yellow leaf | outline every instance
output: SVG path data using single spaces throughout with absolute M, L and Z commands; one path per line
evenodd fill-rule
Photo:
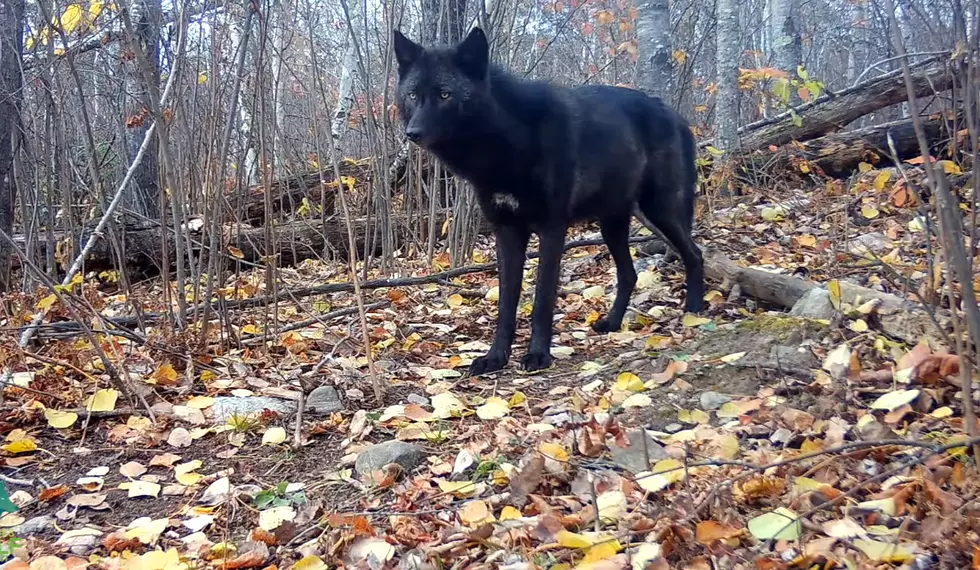
M 510 409 L 507 401 L 499 397 L 489 397 L 485 403 L 476 409 L 476 413 L 478 417 L 484 420 L 496 420 L 504 417 L 509 413 Z
M 194 396 L 187 401 L 185 405 L 191 408 L 200 409 L 205 409 L 210 407 L 215 403 L 215 398 L 208 396 Z
M 510 408 L 514 408 L 515 406 L 519 406 L 523 404 L 527 401 L 527 397 L 524 393 L 520 391 L 516 391 L 509 400 L 508 404 Z
M 880 172 L 876 177 L 873 183 L 874 188 L 878 191 L 883 191 L 885 187 L 891 179 L 891 171 L 886 170 Z
M 231 255 L 239 259 L 243 259 L 245 256 L 242 250 L 236 247 L 232 246 L 228 246 L 228 250 Z
M 203 84 L 207 82 L 209 78 L 207 74 L 202 72 L 203 73 L 199 73 L 197 82 L 199 83 L 197 84 Z
M 720 358 L 721 361 L 725 363 L 732 363 L 740 359 L 747 353 L 743 351 L 744 352 L 740 352 L 729 354 Z
M 710 154 L 716 157 L 717 157 L 721 156 L 725 154 L 725 151 L 719 149 L 709 144 L 706 148 Z
M 450 481 L 440 478 L 435 480 L 443 493 L 450 494 L 460 498 L 464 498 L 473 495 L 477 488 L 477 485 L 470 481 Z
M 801 245 L 807 247 L 814 247 L 817 241 L 816 237 L 811 234 L 805 234 L 797 237 L 797 242 Z
M 933 411 L 930 415 L 935 418 L 939 419 L 943 419 L 949 417 L 953 415 L 953 410 L 947 406 L 943 406 Z
M 620 391 L 642 392 L 645 388 L 643 381 L 633 373 L 629 372 L 624 372 L 619 374 L 615 383 L 614 388 Z
M 948 175 L 959 175 L 963 173 L 959 166 L 955 163 L 949 160 L 942 160 L 937 163 L 943 168 L 944 173 Z
M 868 219 L 873 219 L 879 216 L 879 211 L 875 208 L 871 206 L 863 206 L 861 210 L 863 216 Z
M 827 286 L 831 303 L 836 310 L 840 310 L 841 302 L 841 293 L 840 284 L 838 280 L 830 280 Z
M 862 173 L 866 173 L 872 170 L 873 169 L 872 165 L 866 162 L 860 162 L 858 166 L 859 171 Z
M 153 373 L 152 378 L 156 383 L 163 385 L 172 385 L 177 383 L 178 378 L 178 374 L 177 372 L 170 363 L 164 363 Z
M 36 308 L 42 311 L 46 310 L 54 305 L 58 300 L 57 296 L 53 292 L 37 302 Z
M 499 286 L 494 286 L 488 290 L 485 296 L 486 300 L 493 302 L 499 302 Z
M 867 332 L 869 328 L 868 325 L 864 319 L 857 319 L 850 324 L 849 327 L 852 331 L 860 333 Z
M 482 500 L 467 501 L 459 511 L 459 517 L 462 522 L 471 526 L 475 526 L 494 521 L 495 520 L 486 502 Z
M 258 326 L 254 324 L 249 324 L 241 327 L 241 332 L 244 334 L 254 335 L 258 335 L 262 334 L 262 329 Z
M 549 458 L 564 462 L 569 460 L 569 452 L 559 444 L 554 442 L 542 442 L 538 447 L 538 451 L 548 458 Z
M 712 321 L 709 319 L 704 317 L 700 317 L 694 314 L 690 313 L 685 313 L 682 319 L 682 323 L 684 327 L 691 328 L 701 326 L 709 323 Z
M 773 207 L 769 206 L 762 209 L 760 214 L 763 220 L 771 222 L 781 220 L 785 215 L 785 209 L 778 207 Z
M 797 514 L 784 507 L 779 507 L 775 511 L 763 514 L 748 521 L 748 528 L 751 534 L 759 540 L 768 540 L 772 539 L 785 540 L 796 540 L 802 532 L 802 525 Z
M 103 389 L 98 391 L 93 395 L 86 399 L 85 403 L 86 409 L 95 412 L 108 412 L 114 410 L 119 393 L 116 389 Z
M 613 558 L 619 551 L 622 547 L 618 540 L 613 539 L 599 542 L 588 549 L 582 561 L 583 565 L 607 560 Z
M 66 8 L 60 19 L 60 23 L 62 28 L 66 34 L 71 34 L 79 25 L 82 21 L 82 9 L 80 5 L 76 4 L 72 4 Z
M 605 294 L 605 288 L 599 284 L 595 286 L 589 287 L 582 291 L 582 296 L 586 299 L 597 299 L 602 298 Z
M 503 508 L 500 515 L 499 520 L 503 521 L 510 520 L 514 520 L 522 518 L 522 514 L 520 510 L 512 506 L 507 505 Z
M 263 445 L 269 444 L 274 445 L 282 443 L 286 440 L 286 433 L 284 428 L 279 426 L 271 427 L 263 434 L 262 441 Z
M 58 429 L 66 429 L 72 426 L 78 420 L 78 415 L 73 412 L 68 412 L 50 409 L 45 409 L 45 417 L 51 427 Z
M 882 542 L 869 539 L 855 539 L 853 542 L 854 546 L 863 552 L 868 558 L 879 562 L 902 563 L 912 559 L 917 550 L 917 546 L 912 543 L 906 543 Z
M 38 448 L 35 441 L 26 435 L 21 439 L 15 440 L 3 446 L 4 451 L 11 454 L 16 454 L 36 451 Z
M 447 300 L 447 304 L 452 308 L 457 308 L 463 305 L 464 301 L 463 297 L 459 294 L 452 294 Z
M 565 530 L 560 530 L 555 537 L 557 543 L 561 546 L 567 548 L 575 548 L 579 549 L 591 547 L 593 542 L 583 535 Z
M 292 566 L 292 570 L 328 570 L 328 565 L 323 562 L 317 555 L 307 555 Z

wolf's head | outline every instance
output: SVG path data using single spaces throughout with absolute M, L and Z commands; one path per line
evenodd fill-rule
M 451 48 L 426 48 L 415 43 L 396 30 L 394 34 L 394 50 L 398 65 L 397 103 L 407 138 L 421 146 L 428 147 L 452 141 L 471 127 L 490 101 L 488 83 L 489 52 L 487 39 L 482 29 L 474 28 L 462 42 Z

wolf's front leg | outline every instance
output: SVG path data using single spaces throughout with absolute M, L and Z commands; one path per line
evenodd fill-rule
M 564 248 L 566 227 L 562 225 L 544 230 L 540 232 L 540 256 L 535 293 L 535 298 L 532 316 L 532 333 L 528 351 L 522 360 L 522 367 L 527 371 L 542 370 L 552 365 L 551 345 L 553 318 L 560 272 L 560 265 Z
M 497 371 L 506 366 L 510 356 L 516 329 L 516 316 L 526 256 L 526 250 L 530 232 L 525 228 L 513 226 L 500 226 L 495 230 L 499 284 L 498 318 L 493 343 L 487 355 L 474 359 L 469 368 L 470 375 L 474 376 Z

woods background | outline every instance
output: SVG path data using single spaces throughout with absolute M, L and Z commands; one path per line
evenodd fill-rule
M 477 22 L 489 32 L 494 59 L 519 74 L 563 84 L 604 83 L 630 85 L 664 98 L 692 122 L 702 144 L 702 207 L 717 207 L 716 197 L 777 191 L 788 174 L 795 185 L 814 172 L 847 178 L 860 165 L 890 160 L 889 134 L 900 159 L 919 154 L 897 47 L 907 50 L 926 134 L 946 159 L 969 162 L 976 151 L 976 130 L 969 121 L 976 113 L 977 4 L 951 0 L 767 0 L 698 2 L 658 0 L 577 0 L 549 2 L 517 0 L 326 1 L 298 0 L 234 2 L 86 1 L 79 3 L 3 0 L 0 23 L 0 230 L 13 237 L 0 243 L 0 285 L 29 292 L 48 279 L 60 281 L 96 228 L 101 232 L 84 257 L 83 271 L 122 270 L 102 275 L 127 289 L 134 280 L 161 273 L 175 282 L 175 319 L 186 322 L 189 299 L 209 299 L 226 282 L 226 269 L 265 266 L 268 288 L 274 288 L 276 268 L 308 258 L 346 257 L 349 225 L 365 277 L 371 268 L 394 272 L 397 256 L 445 257 L 451 265 L 466 264 L 484 224 L 464 186 L 403 138 L 393 102 L 392 28 L 397 28 L 425 43 L 453 43 Z

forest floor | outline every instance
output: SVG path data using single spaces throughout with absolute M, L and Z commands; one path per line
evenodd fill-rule
M 157 326 L 142 336 L 99 335 L 102 347 L 128 380 L 127 387 L 151 406 L 152 415 L 112 385 L 87 337 L 48 329 L 26 353 L 17 350 L 14 330 L 4 335 L 3 351 L 20 363 L 4 404 L 3 476 L 16 510 L 0 518 L 6 542 L 16 555 L 4 568 L 412 568 L 599 569 L 980 568 L 980 490 L 960 394 L 959 357 L 950 354 L 945 306 L 926 308 L 944 329 L 918 339 L 897 338 L 882 331 L 873 298 L 850 304 L 841 298 L 841 282 L 914 299 L 939 299 L 943 263 L 917 211 L 909 184 L 922 175 L 910 164 L 905 171 L 868 169 L 850 182 L 822 182 L 806 192 L 790 187 L 750 198 L 703 202 L 696 239 L 742 265 L 821 284 L 833 308 L 824 318 L 796 316 L 733 290 L 734 283 L 709 281 L 704 314 L 683 315 L 683 270 L 678 262 L 637 255 L 639 283 L 627 325 L 620 332 L 597 336 L 588 326 L 609 308 L 616 274 L 604 246 L 576 248 L 565 254 L 554 344 L 555 367 L 537 374 L 522 374 L 513 366 L 498 375 L 469 379 L 465 367 L 488 348 L 496 313 L 495 274 L 481 271 L 419 286 L 378 287 L 364 292 L 374 369 L 386 393 L 376 401 L 357 317 L 330 317 L 355 302 L 350 292 L 316 296 L 236 312 L 228 328 L 213 327 L 206 350 L 195 343 L 201 327 L 178 333 Z M 144 282 L 128 299 L 91 278 L 75 290 L 111 317 L 138 303 L 147 311 L 160 311 L 161 282 Z M 342 266 L 306 261 L 276 275 L 279 290 L 346 280 Z M 19 320 L 43 309 L 47 323 L 68 320 L 64 309 L 43 292 L 8 301 Z M 242 274 L 222 293 L 244 299 L 265 296 L 266 275 L 257 270 Z M 530 287 L 523 299 L 514 362 L 527 346 Z M 400 259 L 404 276 L 446 270 L 447 258 L 432 264 Z M 304 392 L 300 431 L 293 410 Z M 319 313 L 323 321 L 285 330 Z M 525 281 L 533 285 L 536 261 L 530 260 Z M 473 261 L 490 261 L 487 247 Z

